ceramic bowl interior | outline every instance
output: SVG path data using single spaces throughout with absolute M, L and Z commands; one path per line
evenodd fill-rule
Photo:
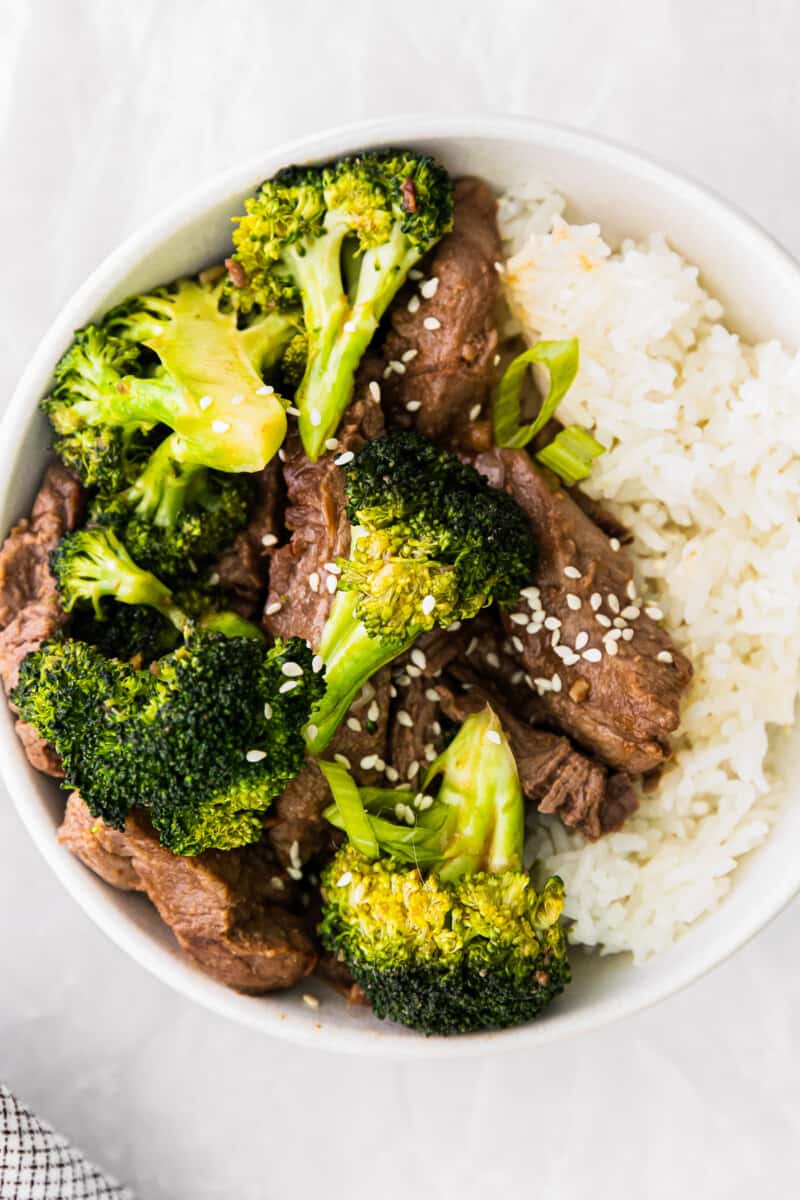
M 411 117 L 350 127 L 270 150 L 194 193 L 123 244 L 87 281 L 52 326 L 26 371 L 4 419 L 0 447 L 3 463 L 0 526 L 4 530 L 28 509 L 41 474 L 49 436 L 36 402 L 48 385 L 53 364 L 77 328 L 129 294 L 221 260 L 229 246 L 230 216 L 259 181 L 290 161 L 312 160 L 381 144 L 409 144 L 439 157 L 453 174 L 481 174 L 499 191 L 537 176 L 553 180 L 569 199 L 570 220 L 598 221 L 611 244 L 657 230 L 665 231 L 672 245 L 700 267 L 705 285 L 724 302 L 729 324 L 746 339 L 780 338 L 795 350 L 800 340 L 800 272 L 794 262 L 756 226 L 704 189 L 616 146 L 554 126 L 501 118 L 443 119 Z M 627 956 L 604 957 L 574 953 L 574 983 L 543 1018 L 529 1026 L 500 1033 L 452 1039 L 425 1039 L 376 1020 L 367 1010 L 349 1009 L 325 985 L 310 982 L 292 992 L 262 997 L 241 997 L 206 977 L 180 954 L 169 932 L 143 898 L 110 889 L 57 844 L 56 831 L 63 811 L 64 793 L 27 765 L 4 704 L 0 718 L 0 761 L 7 786 L 30 833 L 63 883 L 98 925 L 142 965 L 189 997 L 254 1029 L 329 1049 L 397 1057 L 461 1056 L 497 1049 L 519 1049 L 587 1030 L 637 1010 L 678 990 L 724 959 L 774 916 L 800 888 L 800 806 L 788 802 L 770 839 L 740 865 L 730 894 L 716 912 L 699 922 L 675 948 L 643 967 L 634 967 Z M 775 762 L 790 799 L 800 783 L 800 739 L 789 732 L 776 744 Z M 324 1004 L 314 1011 L 301 1000 L 304 991 L 316 992 Z

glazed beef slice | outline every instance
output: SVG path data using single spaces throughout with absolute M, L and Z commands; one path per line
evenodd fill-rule
M 518 623 L 522 613 L 507 612 L 504 621 L 518 660 L 538 688 L 543 715 L 608 764 L 634 774 L 657 768 L 670 753 L 670 735 L 678 728 L 681 698 L 692 675 L 690 662 L 677 649 L 666 630 L 649 616 L 636 596 L 631 562 L 622 549 L 613 550 L 607 537 L 553 480 L 536 467 L 525 451 L 496 450 L 477 457 L 475 464 L 493 485 L 507 490 L 528 515 L 541 553 L 533 582 L 540 590 L 541 613 L 521 599 L 519 606 L 530 618 L 528 623 Z M 547 628 L 545 617 L 558 622 L 557 629 Z
M 0 675 L 7 693 L 16 685 L 20 665 L 27 654 L 35 650 L 63 626 L 66 617 L 61 607 L 49 568 L 49 554 L 64 534 L 74 529 L 81 519 L 84 500 L 83 490 L 77 479 L 59 463 L 53 463 L 47 469 L 42 486 L 35 499 L 30 518 L 24 518 L 13 527 L 0 550 Z M 35 768 L 57 777 L 63 775 L 58 758 L 31 727 L 17 720 L 16 729 L 29 760 Z
M 231 545 L 222 552 L 213 568 L 221 585 L 229 592 L 229 605 L 249 620 L 257 617 L 266 591 L 269 569 L 269 560 L 280 534 L 280 505 L 282 493 L 282 484 L 278 463 L 274 460 L 254 476 L 255 493 L 247 526 L 239 532 Z
M 223 853 L 214 851 L 193 857 L 181 857 L 163 849 L 143 813 L 131 813 L 122 832 L 109 829 L 103 822 L 92 817 L 78 793 L 71 793 L 58 839 L 103 879 L 117 888 L 145 892 L 184 950 L 204 971 L 236 990 L 254 994 L 291 986 L 313 970 L 317 955 L 304 920 L 278 903 L 286 899 L 292 884 L 276 865 L 270 849 L 262 843 Z
M 479 179 L 465 178 L 456 183 L 454 230 L 440 241 L 423 263 L 424 279 L 419 293 L 415 287 L 405 289 L 390 311 L 390 328 L 382 351 L 386 365 L 381 385 L 383 402 L 390 428 L 412 428 L 434 441 L 457 442 L 476 449 L 490 445 L 488 424 L 480 419 L 494 380 L 498 337 L 494 322 L 499 288 L 495 264 L 501 257 L 501 245 L 496 220 L 496 200 L 488 185 Z

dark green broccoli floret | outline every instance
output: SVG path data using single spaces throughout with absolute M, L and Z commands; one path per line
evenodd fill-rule
M 302 306 L 308 343 L 305 373 L 295 395 L 301 437 L 308 457 L 316 459 L 336 429 L 352 395 L 355 372 L 387 308 L 413 266 L 453 225 L 452 181 L 445 170 L 431 159 L 406 150 L 367 153 L 322 167 L 290 167 L 265 182 L 246 206 L 234 232 L 235 260 L 246 277 L 250 293 L 261 305 L 281 308 Z
M 516 765 L 498 719 L 490 708 L 468 718 L 451 744 L 432 766 L 419 796 L 395 790 L 358 789 L 341 766 L 322 763 L 336 802 L 325 815 L 350 838 L 323 873 L 323 915 L 319 933 L 326 948 L 343 959 L 379 1017 L 388 1017 L 428 1034 L 450 1034 L 510 1026 L 531 1020 L 570 980 L 564 931 L 559 923 L 564 898 L 563 883 L 553 876 L 538 894 L 522 864 L 524 806 Z
M 228 475 L 191 464 L 186 465 L 172 455 L 180 446 L 180 440 L 173 435 L 163 441 L 147 462 L 139 475 L 124 490 L 112 495 L 100 493 L 90 507 L 90 521 L 114 529 L 139 564 L 155 571 L 166 580 L 182 579 L 216 556 L 246 523 L 253 490 L 252 478 L 247 475 Z
M 263 635 L 258 628 L 234 613 L 219 612 L 203 603 L 198 589 L 190 589 L 185 592 L 190 607 L 184 608 L 175 594 L 163 581 L 137 564 L 112 529 L 90 528 L 67 534 L 50 554 L 50 566 L 65 612 L 71 612 L 77 604 L 91 605 L 96 619 L 100 622 L 106 618 L 108 599 L 127 605 L 148 607 L 158 613 L 180 633 L 187 629 L 195 618 L 204 627 L 215 628 L 232 636 L 263 640 Z
M 101 602 L 102 616 L 98 618 L 91 602 L 77 602 L 72 610 L 69 626 L 69 637 L 91 643 L 109 657 L 135 661 L 136 665 L 146 664 L 174 650 L 181 642 L 182 636 L 175 623 L 155 608 L 125 605 L 109 597 Z M 176 609 L 196 624 L 201 624 L 215 613 L 214 621 L 218 628 L 220 620 L 218 612 L 223 602 L 220 592 L 206 583 L 176 588 L 173 596 Z
M 107 441 L 113 453 L 108 473 L 93 461 L 92 474 L 107 492 L 118 453 L 110 430 L 119 430 L 124 444 L 136 433 L 163 425 L 174 432 L 171 457 L 182 464 L 210 467 L 226 472 L 257 472 L 273 457 L 285 436 L 286 424 L 283 403 L 263 381 L 263 372 L 275 363 L 298 327 L 293 316 L 271 311 L 241 328 L 238 309 L 226 302 L 225 284 L 181 280 L 173 285 L 132 298 L 108 313 L 101 323 L 81 331 L 56 369 L 56 387 L 43 404 L 59 439 L 75 437 L 88 429 L 99 446 Z
M 310 649 L 297 638 L 269 649 L 262 642 L 197 627 L 189 631 L 184 645 L 145 670 L 108 658 L 93 646 L 66 638 L 48 642 L 24 659 L 13 698 L 21 714 L 57 750 L 65 770 L 65 786 L 79 789 L 92 814 L 121 829 L 132 805 L 147 807 L 162 844 L 175 853 L 192 855 L 212 848 L 229 849 L 258 839 L 269 803 L 302 768 L 305 752 L 302 730 L 311 706 L 324 686 L 321 676 L 313 672 Z
M 326 746 L 353 699 L 370 675 L 409 647 L 424 632 L 475 616 L 487 604 L 514 600 L 531 576 L 536 550 L 527 516 L 508 495 L 490 487 L 482 476 L 448 452 L 411 433 L 397 433 L 368 443 L 344 470 L 352 535 L 350 559 L 340 561 L 339 589 L 318 650 L 326 664 L 328 689 L 313 720 L 317 733 L 309 742 L 315 754 Z

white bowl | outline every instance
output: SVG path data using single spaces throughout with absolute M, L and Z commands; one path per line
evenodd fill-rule
M 599 221 L 610 241 L 663 229 L 675 247 L 701 268 L 705 284 L 724 302 L 729 323 L 748 340 L 777 337 L 795 349 L 800 341 L 800 271 L 794 261 L 748 219 L 702 188 L 634 154 L 592 137 L 539 122 L 490 117 L 432 118 L 417 116 L 368 122 L 280 146 L 213 180 L 125 241 L 88 279 L 54 322 L 20 382 L 0 428 L 0 453 L 5 466 L 0 502 L 0 530 L 27 512 L 41 475 L 49 432 L 36 404 L 49 385 L 51 369 L 76 329 L 127 295 L 220 260 L 229 244 L 231 215 L 260 180 L 292 161 L 327 157 L 386 143 L 407 144 L 438 156 L 454 174 L 477 173 L 501 189 L 535 175 L 551 178 L 570 198 L 570 218 Z M 573 953 L 574 983 L 543 1017 L 531 1025 L 499 1033 L 449 1039 L 421 1037 L 347 1007 L 316 982 L 270 997 L 242 997 L 208 978 L 180 954 L 169 932 L 143 897 L 118 892 L 104 884 L 57 843 L 56 831 L 63 812 L 64 793 L 29 766 L 2 704 L 0 755 L 3 776 L 27 829 L 57 875 L 94 921 L 140 964 L 185 995 L 256 1030 L 328 1049 L 395 1057 L 457 1056 L 533 1046 L 597 1027 L 669 996 L 721 962 L 775 916 L 800 888 L 800 805 L 787 806 L 770 839 L 739 866 L 731 893 L 718 910 L 698 923 L 676 947 L 644 967 L 633 967 L 627 956 L 600 958 Z M 778 750 L 778 767 L 791 797 L 800 782 L 800 738 L 786 734 Z M 312 989 L 325 999 L 319 1011 L 303 1004 L 302 993 Z

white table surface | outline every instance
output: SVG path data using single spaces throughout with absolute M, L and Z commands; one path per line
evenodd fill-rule
M 797 1196 L 800 1029 L 800 907 L 796 904 L 731 962 L 672 1000 L 617 1027 L 530 1054 L 446 1063 L 396 1065 L 336 1057 L 261 1038 L 194 1007 L 140 970 L 97 931 L 49 873 L 4 795 L 0 799 L 0 1077 L 92 1155 L 136 1187 L 142 1200 L 247 1200 L 324 1195 L 329 1200 L 395 1199 L 409 1195 L 465 1200 L 508 1193 L 547 1200 L 773 1197 Z M 95 263 L 127 233 L 204 177 L 274 142 L 341 121 L 405 111 L 496 111 L 541 116 L 610 135 L 684 169 L 731 198 L 800 255 L 800 88 L 797 64 L 800 8 L 794 0 L 472 2 L 270 2 L 0 0 L 0 223 L 5 232 L 0 310 L 0 394 L 6 396 L 51 317 Z

